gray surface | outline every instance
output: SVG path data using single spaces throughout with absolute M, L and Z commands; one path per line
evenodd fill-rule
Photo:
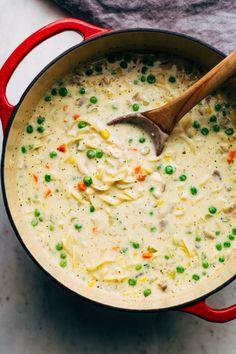
M 54 0 L 55 2 L 69 11 L 75 16 L 101 26 L 117 29 L 132 27 L 147 27 L 164 29 L 189 34 L 206 41 L 226 53 L 235 49 L 236 15 L 236 0 L 132 0 L 134 1 L 121 0 Z
M 212 324 L 183 313 L 174 312 L 155 314 L 137 314 L 116 312 L 98 307 L 92 304 L 86 303 L 68 293 L 56 285 L 42 273 L 25 253 L 12 230 L 7 217 L 0 196 L 0 350 L 0 354 L 116 354 L 205 354 L 235 354 L 236 340 L 235 336 L 236 328 L 236 321 L 225 324 Z M 17 44 L 36 29 L 57 18 L 68 15 L 49 1 L 29 0 L 0 0 L 5 10 L 0 13 L 0 66 Z M 58 39 L 45 46 L 31 56 L 19 70 L 9 88 L 8 96 L 16 102 L 24 87 L 32 78 L 50 59 L 67 46 L 78 41 L 78 37 L 71 34 L 62 40 Z M 210 299 L 211 304 L 221 306 L 231 305 L 235 302 L 236 283 L 235 282 Z M 14 36 L 12 28 L 14 23 Z

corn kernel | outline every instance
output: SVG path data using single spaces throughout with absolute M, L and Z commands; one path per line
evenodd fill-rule
M 110 132 L 106 129 L 102 130 L 101 129 L 100 133 L 103 139 L 108 139 L 110 136 Z
M 95 280 L 89 280 L 88 282 L 88 286 L 91 287 L 93 287 L 95 284 Z
M 169 161 L 173 158 L 169 155 L 165 155 L 164 158 L 166 161 Z
M 69 159 L 69 163 L 71 164 L 75 164 L 76 162 L 74 155 L 73 157 L 72 155 Z
M 174 279 L 175 279 L 176 275 L 176 272 L 174 271 L 170 271 L 168 274 L 169 278 Z
M 146 100 L 143 100 L 142 103 L 142 105 L 146 106 L 149 105 L 150 102 Z
M 143 283 L 147 281 L 147 277 L 141 277 L 140 279 L 139 277 L 139 282 Z
M 134 251 L 133 256 L 137 256 L 138 254 L 139 253 L 135 252 Z
M 162 199 L 160 199 L 158 200 L 156 205 L 159 206 L 160 206 L 164 204 L 164 200 Z
M 210 106 L 205 108 L 205 113 L 211 114 L 212 112 L 212 108 Z
M 110 91 L 108 91 L 107 90 L 106 95 L 108 98 L 112 98 L 114 95 L 114 93 Z

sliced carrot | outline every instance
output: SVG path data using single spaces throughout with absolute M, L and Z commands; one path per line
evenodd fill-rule
M 45 198 L 49 197 L 52 193 L 51 189 L 49 187 L 44 194 L 44 198 Z
M 139 181 L 145 181 L 146 177 L 146 175 L 139 175 L 137 179 Z
M 234 162 L 234 158 L 236 155 L 236 151 L 234 150 L 232 151 L 230 151 L 228 155 L 227 160 L 228 164 L 230 164 Z
M 131 147 L 130 150 L 133 151 L 138 151 L 138 148 L 134 147 Z
M 97 227 L 93 227 L 92 230 L 93 233 L 96 233 L 97 231 Z
M 120 246 L 115 246 L 111 248 L 113 249 L 111 250 L 118 251 L 120 250 Z
M 58 147 L 57 148 L 58 151 L 65 153 L 67 149 L 67 145 L 65 144 L 63 144 Z
M 150 259 L 154 256 L 153 255 L 152 253 L 147 251 L 148 252 L 143 252 L 142 255 L 143 258 L 146 259 Z
M 85 191 L 86 190 L 86 186 L 84 182 L 78 182 L 77 187 L 80 191 Z
M 34 174 L 33 173 L 33 178 L 36 183 L 38 183 L 38 176 Z
M 73 119 L 76 120 L 81 116 L 79 114 L 75 114 L 74 116 L 73 114 Z
M 141 172 L 141 166 L 139 165 L 134 168 L 134 173 L 137 174 Z
M 67 111 L 68 105 L 64 105 L 62 108 L 65 113 L 66 109 Z

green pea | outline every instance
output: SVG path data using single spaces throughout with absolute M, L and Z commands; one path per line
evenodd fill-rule
M 83 181 L 84 182 L 86 186 L 88 186 L 92 185 L 93 182 L 92 177 L 88 176 L 84 176 Z
M 96 154 L 94 150 L 88 150 L 86 154 L 89 159 L 90 159 L 94 158 Z
M 45 181 L 47 182 L 51 182 L 51 175 L 46 174 L 44 177 Z
M 169 260 L 171 258 L 167 255 L 166 255 L 163 257 L 167 260 Z
M 31 125 L 27 125 L 26 130 L 27 133 L 29 134 L 33 133 L 33 126 Z
M 98 158 L 102 158 L 104 154 L 105 153 L 101 150 L 96 150 L 96 157 Z
M 207 269 L 209 266 L 209 264 L 205 259 L 202 263 L 202 267 L 205 269 Z
M 140 78 L 141 83 L 142 82 L 145 82 L 146 80 L 146 78 L 143 74 Z
M 176 78 L 174 76 L 170 76 L 168 80 L 170 83 L 175 83 L 176 82 Z
M 142 269 L 142 265 L 140 264 L 136 266 L 135 269 L 136 270 L 138 271 Z
M 66 260 L 65 260 L 61 260 L 59 263 L 60 266 L 64 268 L 65 266 L 66 268 L 67 262 Z
M 219 244 L 215 244 L 217 245 L 215 246 L 218 251 L 221 251 L 222 249 L 222 244 L 221 243 L 217 243 Z
M 196 129 L 200 128 L 200 123 L 199 122 L 195 120 L 196 121 L 194 121 L 192 126 Z
M 184 273 L 185 269 L 183 266 L 177 266 L 176 269 L 177 272 L 180 273 Z
M 143 136 L 139 138 L 139 143 L 144 143 L 146 140 L 144 136 Z
M 35 217 L 39 217 L 40 215 L 40 211 L 37 209 L 35 209 L 34 212 Z
M 212 115 L 209 119 L 210 122 L 216 122 L 217 121 L 217 117 L 214 115 Z
M 139 249 L 140 245 L 138 242 L 134 242 L 133 243 L 132 242 L 133 248 L 138 249 Z
M 198 281 L 200 278 L 201 277 L 197 274 L 193 274 L 192 279 L 196 281 Z
M 217 212 L 217 208 L 213 206 L 209 207 L 208 211 L 212 214 L 215 214 Z
M 209 133 L 209 129 L 205 127 L 204 126 L 201 130 L 202 135 L 207 136 Z
M 25 146 L 23 146 L 21 147 L 21 151 L 24 155 L 27 151 L 27 150 Z
M 141 70 L 142 74 L 143 74 L 147 73 L 148 69 L 148 67 L 144 66 L 143 66 Z
M 143 62 L 144 65 L 153 66 L 154 64 L 154 58 L 151 56 L 147 57 L 144 57 Z
M 82 229 L 82 225 L 80 224 L 76 224 L 75 223 L 74 228 L 79 231 Z
M 79 93 L 83 95 L 84 93 L 85 95 L 86 91 L 84 87 L 80 87 Z
M 214 109 L 215 107 L 215 111 L 217 111 L 217 112 L 221 110 L 222 106 L 220 103 L 219 103 L 215 104 L 215 105 Z
M 52 88 L 51 90 L 51 94 L 52 96 L 56 96 L 57 94 L 57 88 Z
M 57 251 L 61 251 L 63 249 L 63 245 L 62 242 L 58 242 L 60 243 L 57 243 L 55 247 Z
M 45 117 L 39 116 L 37 118 L 37 124 L 41 125 L 42 124 L 45 122 Z
M 234 241 L 235 240 L 235 236 L 234 236 L 230 234 L 229 233 L 228 238 L 229 240 Z
M 95 207 L 91 205 L 90 207 L 90 211 L 92 214 L 95 210 Z
M 90 96 L 90 102 L 93 104 L 97 103 L 97 99 L 96 96 L 92 96 L 91 98 Z
M 174 168 L 170 165 L 169 165 L 165 167 L 165 173 L 170 175 L 173 174 L 174 170 Z
M 198 192 L 197 188 L 193 186 L 190 188 L 190 191 L 192 195 L 196 195 Z
M 99 73 L 102 72 L 102 66 L 98 64 L 97 65 L 96 64 L 94 68 L 95 70 L 95 71 Z
M 38 225 L 38 220 L 37 219 L 33 219 L 31 222 L 31 225 L 34 227 Z
M 196 236 L 195 241 L 198 242 L 202 241 L 202 238 L 200 236 Z
M 37 132 L 42 133 L 46 130 L 45 129 L 43 126 L 38 126 L 37 128 Z
M 57 155 L 57 153 L 53 151 L 49 153 L 50 158 L 55 158 Z
M 65 252 L 61 252 L 60 257 L 61 259 L 65 259 L 67 256 Z
M 45 102 L 50 102 L 51 100 L 51 96 L 45 96 L 44 99 Z
M 90 68 L 89 68 L 85 70 L 85 74 L 88 76 L 91 76 L 93 74 L 93 70 Z
M 120 62 L 120 67 L 124 69 L 126 69 L 128 65 L 126 61 L 125 62 L 124 60 Z
M 137 283 L 137 279 L 131 278 L 128 280 L 128 284 L 131 286 L 135 286 Z
M 59 90 L 59 95 L 62 97 L 64 97 L 68 95 L 68 91 L 67 88 L 63 87 L 60 87 Z
M 132 106 L 133 111 L 137 112 L 139 109 L 139 104 L 138 103 L 134 103 Z
M 146 297 L 147 297 L 152 294 L 150 293 L 152 292 L 151 289 L 146 289 L 143 291 L 143 295 Z
M 229 241 L 225 241 L 223 244 L 225 248 L 227 248 L 231 247 L 231 243 Z
M 82 129 L 86 127 L 87 126 L 87 122 L 83 121 L 79 121 L 78 126 L 79 129 Z
M 233 228 L 232 230 L 232 234 L 235 235 L 236 235 L 236 228 Z
M 232 128 L 228 128 L 225 130 L 225 134 L 229 136 L 230 136 L 234 134 L 234 129 Z
M 49 229 L 50 231 L 54 231 L 54 225 L 50 224 L 52 225 L 49 225 Z
M 153 193 L 155 189 L 155 187 L 150 187 L 149 190 L 149 192 Z
M 151 74 L 147 76 L 147 82 L 150 84 L 154 84 L 156 81 L 156 77 L 153 75 Z
M 179 178 L 179 180 L 183 182 L 184 181 L 186 181 L 187 177 L 187 176 L 183 174 L 184 175 L 180 175 Z
M 223 263 L 225 261 L 225 257 L 224 256 L 220 256 L 218 260 L 219 260 L 219 262 Z
M 220 130 L 220 125 L 216 124 L 214 124 L 213 127 L 212 127 L 214 132 L 219 132 Z

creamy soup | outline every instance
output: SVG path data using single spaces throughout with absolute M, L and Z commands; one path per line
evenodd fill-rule
M 213 275 L 219 267 L 223 267 L 235 252 L 236 222 L 236 136 L 235 132 L 236 114 L 233 104 L 223 91 L 215 92 L 202 101 L 180 121 L 171 135 L 161 155 L 157 157 L 151 138 L 137 126 L 125 125 L 107 126 L 107 122 L 116 117 L 129 112 L 140 112 L 161 106 L 180 94 L 201 76 L 199 69 L 182 60 L 161 55 L 127 53 L 110 56 L 79 68 L 58 82 L 49 90 L 38 104 L 32 117 L 26 125 L 18 155 L 18 197 L 22 206 L 22 216 L 32 231 L 32 238 L 38 238 L 38 246 L 51 254 L 52 263 L 62 272 L 74 275 L 74 281 L 125 297 L 157 297 L 169 293 L 179 293 Z

